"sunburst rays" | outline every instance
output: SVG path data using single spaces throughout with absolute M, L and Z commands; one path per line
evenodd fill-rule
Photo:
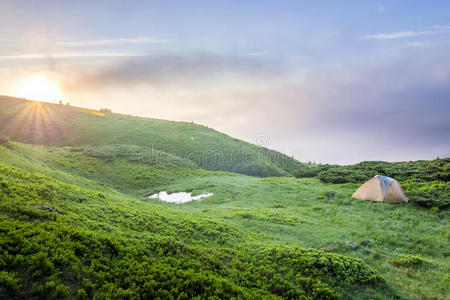
M 18 107 L 17 113 L 9 122 L 4 131 L 6 133 L 10 133 L 12 136 L 19 137 L 18 140 L 27 141 L 35 144 L 56 145 L 67 137 L 70 129 L 64 121 L 63 116 L 65 107 L 59 107 L 58 105 L 32 101 L 27 101 Z

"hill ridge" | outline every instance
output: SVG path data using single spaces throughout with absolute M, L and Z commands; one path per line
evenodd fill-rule
M 280 152 L 246 142 L 235 138 L 211 128 L 197 124 L 143 117 L 136 117 L 118 113 L 102 113 L 98 111 L 76 107 L 9 97 L 0 96 L 0 104 L 2 108 L 0 115 L 0 132 L 13 140 L 25 143 L 54 146 L 82 146 L 129 145 L 145 146 L 190 160 L 200 167 L 209 170 L 219 170 L 263 177 L 272 176 L 291 176 L 304 164 Z

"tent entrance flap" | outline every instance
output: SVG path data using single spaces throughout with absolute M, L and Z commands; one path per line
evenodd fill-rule
M 383 202 L 385 200 L 387 192 L 389 188 L 394 180 L 394 179 L 389 177 L 380 175 L 376 175 L 375 177 L 377 177 L 380 183 L 382 195 Z

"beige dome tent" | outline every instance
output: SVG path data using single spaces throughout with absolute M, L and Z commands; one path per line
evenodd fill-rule
M 406 196 L 399 182 L 392 178 L 386 176 L 376 175 L 371 179 L 366 182 L 360 187 L 356 190 L 352 196 L 354 198 L 365 200 L 369 200 L 379 202 L 388 202 L 393 203 L 408 202 L 409 199 Z

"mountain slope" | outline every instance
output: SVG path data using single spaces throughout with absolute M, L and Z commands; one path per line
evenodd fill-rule
M 390 293 L 377 271 L 358 259 L 314 249 L 307 249 L 296 246 L 262 242 L 260 234 L 246 233 L 229 223 L 202 214 L 179 211 L 161 204 L 145 201 L 123 194 L 107 186 L 94 184 L 82 170 L 74 170 L 74 162 L 67 149 L 47 148 L 12 143 L 0 147 L 0 292 L 0 297 L 13 297 L 28 298 L 39 297 L 60 299 L 65 298 L 128 299 L 151 298 L 187 299 L 195 297 L 216 299 L 237 298 L 245 299 L 306 298 L 322 298 L 333 299 L 356 290 L 368 295 L 382 295 L 390 297 Z M 226 177 L 247 176 L 206 171 L 191 167 L 190 179 L 205 176 Z M 158 167 L 170 171 L 172 180 L 183 180 L 187 174 L 176 173 L 180 167 L 167 165 Z M 10 164 L 60 177 L 77 184 L 64 183 L 51 177 L 25 171 Z M 127 174 L 111 162 L 111 172 L 103 175 L 115 177 L 114 173 Z M 44 205 L 51 207 L 56 213 L 36 208 Z M 84 162 L 95 162 L 81 154 L 78 159 Z M 120 163 L 136 166 L 134 162 L 125 160 Z
M 174 122 L 156 119 L 142 118 L 112 113 L 104 113 L 97 111 L 67 106 L 26 100 L 0 96 L 0 132 L 13 140 L 31 144 L 61 146 L 94 146 L 122 144 L 127 145 L 137 145 L 145 148 L 149 151 L 158 150 L 193 162 L 200 167 L 209 170 L 220 170 L 265 177 L 270 176 L 293 175 L 297 169 L 302 168 L 303 164 L 283 154 L 236 139 L 224 134 L 200 125 L 181 122 Z
M 235 298 L 250 299 L 269 298 L 330 299 L 444 299 L 449 293 L 449 238 L 450 231 L 448 203 L 448 159 L 403 163 L 365 162 L 352 166 L 338 166 L 303 164 L 281 155 L 285 162 L 266 161 L 272 152 L 229 137 L 198 125 L 132 117 L 58 105 L 5 98 L 0 101 L 0 130 L 10 136 L 13 142 L 0 141 L 0 298 L 65 298 L 128 299 L 151 298 L 185 299 L 190 298 Z M 352 199 L 350 194 L 374 172 L 398 177 L 412 201 L 407 204 L 392 205 Z M 213 197 L 178 205 L 143 196 L 160 191 L 201 193 L 212 192 Z M 212 160 L 196 161 L 195 157 L 215 157 L 231 157 L 231 164 L 217 165 Z M 284 176 L 262 178 L 213 169 L 234 171 L 262 176 L 295 174 L 298 178 Z M 55 146 L 23 144 L 13 140 L 23 140 L 37 144 L 50 144 Z M 356 243 L 356 248 L 350 247 L 348 241 Z M 210 147 L 205 155 L 201 147 Z M 43 209 L 45 205 L 58 213 Z M 340 185 L 327 182 L 346 182 Z M 235 155 L 236 150 L 246 155 Z
M 157 165 L 133 160 L 134 147 L 90 147 L 84 148 L 35 146 L 11 142 L 0 148 L 0 194 L 0 255 L 7 273 L 0 274 L 0 285 L 8 288 L 0 292 L 29 296 L 50 295 L 59 299 L 65 291 L 74 297 L 81 290 L 89 296 L 131 298 L 146 295 L 165 297 L 185 293 L 188 297 L 199 296 L 239 297 L 244 298 L 296 297 L 333 298 L 339 294 L 342 298 L 363 299 L 391 299 L 397 294 L 406 299 L 443 299 L 448 292 L 449 212 L 426 209 L 413 204 L 393 205 L 350 199 L 358 184 L 323 184 L 316 178 L 297 179 L 292 177 L 260 178 L 225 172 L 207 171 L 187 163 L 173 164 L 165 162 Z M 215 196 L 199 201 L 177 205 L 143 197 L 147 192 L 163 191 L 190 191 L 194 194 L 213 192 Z M 411 254 L 419 262 L 406 267 L 401 260 Z M 35 205 L 47 205 L 58 211 L 59 215 L 37 209 Z M 33 266 L 34 273 L 42 267 L 48 273 L 32 275 L 25 266 Z M 354 249 L 345 244 L 349 239 L 361 245 Z M 36 264 L 46 256 L 45 265 Z M 60 257 L 60 253 L 67 253 L 68 258 Z M 84 281 L 77 274 L 88 279 Z

